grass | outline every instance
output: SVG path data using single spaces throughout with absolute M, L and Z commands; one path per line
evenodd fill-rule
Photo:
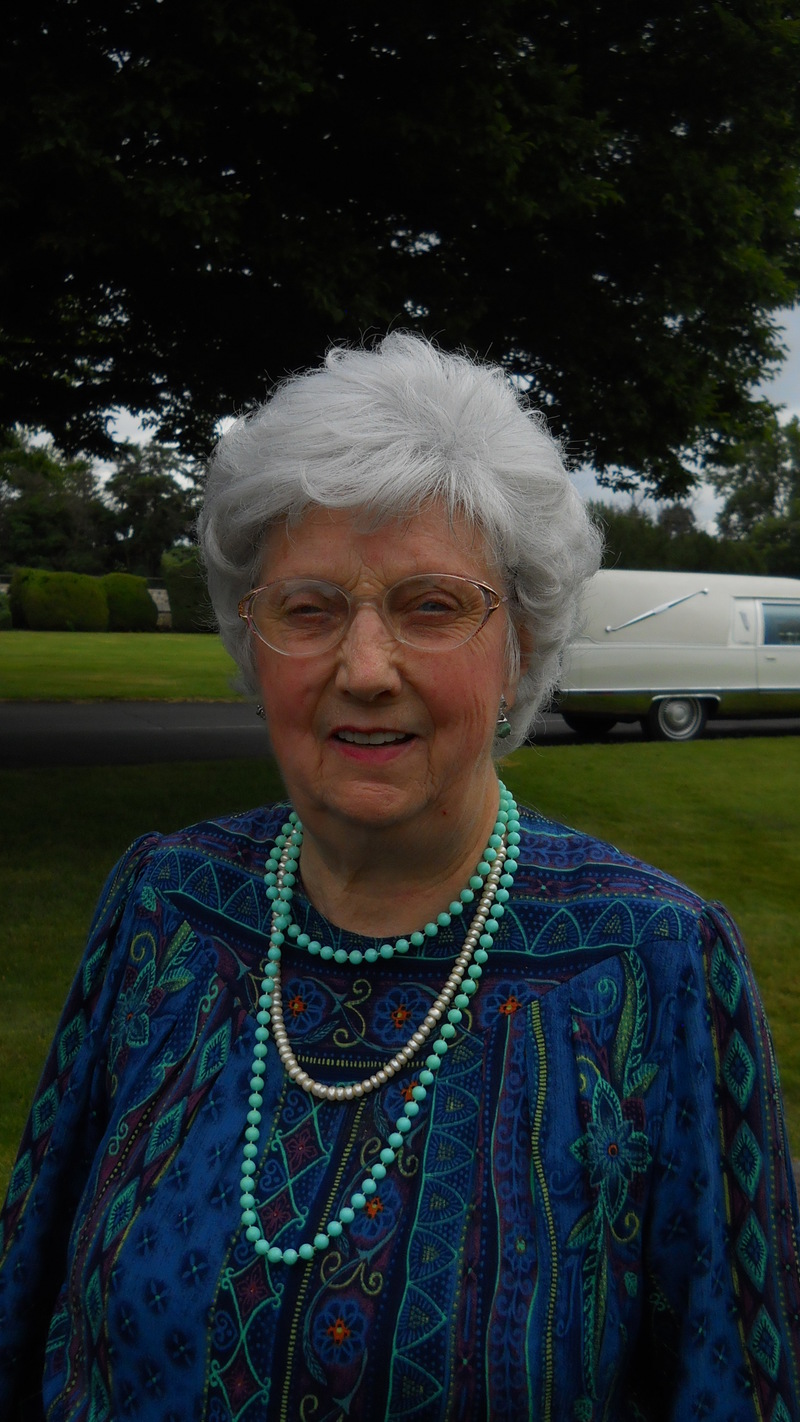
M 216 636 L 169 633 L 93 633 L 35 632 L 16 630 L 0 633 L 0 699 L 11 700 L 73 701 L 116 700 L 232 701 L 239 699 L 231 685 L 236 669 Z
M 702 894 L 725 901 L 745 933 L 774 1032 L 796 1154 L 800 1152 L 800 1043 L 797 1036 L 797 885 L 800 881 L 800 762 L 792 742 L 752 739 L 676 746 L 638 743 L 554 746 L 517 752 L 507 763 L 505 777 L 518 796 L 548 814 L 598 834 L 683 879 Z M 4 914 L 0 958 L 0 986 L 4 1007 L 0 1022 L 0 1192 L 9 1171 L 23 1121 L 105 874 L 131 841 L 147 829 L 168 830 L 210 815 L 233 811 L 280 796 L 280 784 L 271 764 L 249 762 L 15 771 L 0 773 L 6 831 L 0 870 Z

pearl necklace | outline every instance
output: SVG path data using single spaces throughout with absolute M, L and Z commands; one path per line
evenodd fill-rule
M 331 1086 L 315 1081 L 300 1067 L 289 1045 L 282 1012 L 280 962 L 286 937 L 322 957 L 355 963 L 391 957 L 394 951 L 404 952 L 433 936 L 454 917 L 454 905 L 420 933 L 366 952 L 325 949 L 297 931 L 290 921 L 290 906 L 303 829 L 294 811 L 280 832 L 270 856 L 267 893 L 273 903 L 272 932 L 259 1003 L 241 1185 L 242 1224 L 255 1252 L 273 1264 L 307 1261 L 330 1244 L 365 1206 L 396 1157 L 437 1073 L 465 1009 L 475 992 L 507 902 L 519 853 L 519 821 L 515 801 L 501 782 L 498 820 L 477 871 L 460 897 L 459 910 L 474 897 L 477 887 L 484 890 L 462 949 L 443 988 L 420 1027 L 384 1068 L 358 1083 Z M 301 1244 L 297 1250 L 270 1244 L 263 1236 L 253 1191 L 263 1099 L 263 1080 L 270 1024 L 279 1056 L 289 1077 L 307 1093 L 335 1103 L 351 1102 L 383 1086 L 416 1055 L 437 1025 L 440 1033 L 387 1143 L 347 1205 L 308 1243 Z

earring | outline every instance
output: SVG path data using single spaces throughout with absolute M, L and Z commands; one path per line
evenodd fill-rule
M 266 714 L 263 705 L 259 703 L 255 706 L 256 715 L 263 720 L 266 720 Z
M 511 732 L 511 726 L 507 715 L 508 707 L 505 697 L 501 695 L 501 698 L 497 720 L 495 734 L 498 739 L 505 739 Z

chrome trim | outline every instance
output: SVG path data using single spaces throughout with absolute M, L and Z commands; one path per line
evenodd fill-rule
M 657 606 L 622 623 L 615 626 L 609 625 L 604 628 L 605 634 L 616 632 L 663 613 L 700 595 L 708 595 L 709 589 L 705 587 Z

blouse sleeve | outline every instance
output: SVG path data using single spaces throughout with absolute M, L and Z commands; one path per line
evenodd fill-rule
M 132 888 L 160 836 L 150 835 L 136 842 L 111 873 L 98 903 L 88 942 L 51 1047 L 23 1135 L 0 1222 L 0 1416 L 33 1422 L 41 1416 L 41 1382 L 47 1331 L 64 1274 L 70 1228 L 105 1124 L 104 1065 L 107 1047 L 107 1028 L 126 955 L 114 953 L 115 936 Z
M 666 1419 L 723 1418 L 738 1422 L 792 1422 L 800 1417 L 800 1285 L 798 1271 L 798 1206 L 773 1047 L 767 1021 L 741 940 L 723 909 L 711 905 L 700 920 L 700 956 L 686 964 L 678 984 L 672 1070 L 658 1152 L 654 1164 L 656 1182 L 647 1233 L 645 1328 L 652 1345 L 642 1354 L 646 1374 L 633 1383 L 645 1417 Z

